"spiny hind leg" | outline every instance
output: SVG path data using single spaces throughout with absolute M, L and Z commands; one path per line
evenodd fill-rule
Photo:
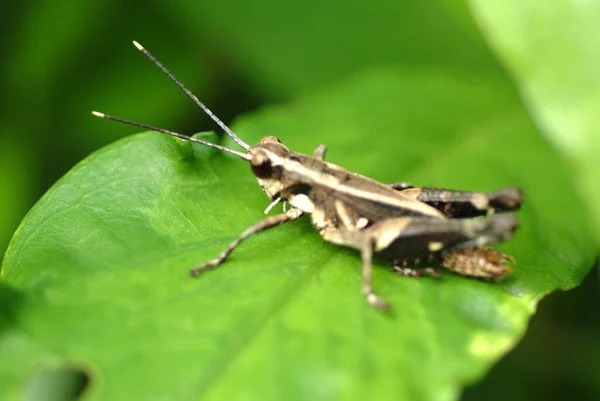
M 493 214 L 499 212 L 505 212 L 518 210 L 523 200 L 523 195 L 520 189 L 516 188 L 504 188 L 490 192 L 481 192 L 452 190 L 440 188 L 421 188 L 411 187 L 403 188 L 391 186 L 400 191 L 404 195 L 425 203 L 439 210 L 449 217 L 473 217 Z
M 500 242 L 509 239 L 518 225 L 516 218 L 510 215 L 499 215 L 486 219 L 438 219 L 415 217 L 392 218 L 375 224 L 367 229 L 375 246 L 374 250 L 390 263 L 394 270 L 400 274 L 415 277 L 425 275 L 437 275 L 433 270 L 412 269 L 416 267 L 427 267 L 440 266 L 459 274 L 470 276 L 488 278 L 501 278 L 510 271 L 504 262 L 511 258 L 484 245 Z
M 462 249 L 492 244 L 510 239 L 518 226 L 518 221 L 514 215 L 498 215 L 485 219 L 449 219 L 414 217 L 402 217 L 386 219 L 376 223 L 366 229 L 375 245 L 375 251 L 387 260 L 396 260 L 426 258 L 431 254 L 436 254 L 442 252 L 452 252 Z

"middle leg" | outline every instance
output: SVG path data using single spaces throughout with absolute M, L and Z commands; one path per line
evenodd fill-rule
M 373 291 L 372 282 L 372 270 L 373 242 L 367 231 L 352 231 L 336 228 L 327 228 L 321 231 L 321 234 L 325 240 L 336 244 L 346 246 L 357 249 L 361 252 L 363 289 L 363 293 L 367 301 L 370 305 L 382 310 L 388 308 L 389 304 L 380 297 Z

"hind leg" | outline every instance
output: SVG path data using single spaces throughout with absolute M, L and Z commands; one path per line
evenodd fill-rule
M 408 187 L 404 188 L 393 186 L 391 187 L 399 190 L 404 195 L 425 203 L 441 211 L 448 217 L 474 217 L 484 215 L 489 215 L 500 212 L 505 212 L 518 210 L 523 200 L 523 196 L 521 190 L 517 188 L 505 188 L 490 192 L 482 192 L 462 191 L 437 188 L 422 188 Z

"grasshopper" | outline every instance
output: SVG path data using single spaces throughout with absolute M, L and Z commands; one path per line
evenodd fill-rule
M 270 216 L 250 226 L 225 249 L 217 258 L 190 270 L 192 277 L 220 266 L 243 241 L 257 233 L 298 219 L 305 214 L 310 214 L 312 223 L 324 240 L 339 245 L 356 249 L 361 253 L 363 293 L 368 303 L 376 308 L 385 309 L 389 305 L 372 290 L 372 261 L 374 253 L 389 265 L 394 272 L 408 277 L 437 276 L 439 267 L 464 276 L 495 280 L 501 279 L 511 271 L 506 262 L 515 262 L 512 257 L 487 246 L 510 239 L 519 224 L 515 215 L 494 213 L 518 210 L 523 200 L 522 192 L 517 188 L 505 188 L 486 193 L 434 188 L 419 188 L 406 183 L 384 184 L 325 161 L 326 145 L 319 145 L 311 156 L 291 151 L 275 136 L 266 136 L 257 144 L 250 146 L 241 139 L 217 117 L 146 49 L 134 40 L 134 45 L 160 69 L 220 127 L 244 152 L 238 151 L 171 131 L 92 111 L 95 116 L 151 130 L 225 151 L 247 161 L 260 186 L 271 201 L 264 214 L 279 202 L 284 202 L 284 213 Z M 474 219 L 485 214 L 488 218 Z M 292 206 L 285 212 L 285 204 Z

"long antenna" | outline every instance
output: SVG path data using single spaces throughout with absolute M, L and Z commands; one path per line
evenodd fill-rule
M 191 99 L 218 125 L 227 133 L 229 137 L 235 141 L 238 145 L 247 150 L 250 146 L 241 139 L 209 109 L 189 90 L 161 63 L 149 52 L 141 45 L 134 40 L 133 43 L 136 47 L 139 50 L 147 57 L 164 73 Z
M 219 145 L 188 136 L 164 129 L 144 124 L 109 115 L 95 111 L 91 111 L 93 115 L 102 118 L 138 127 L 166 134 L 178 138 L 188 141 L 198 143 L 224 151 L 231 153 L 245 160 L 251 160 L 252 157 L 248 154 L 236 151 Z

